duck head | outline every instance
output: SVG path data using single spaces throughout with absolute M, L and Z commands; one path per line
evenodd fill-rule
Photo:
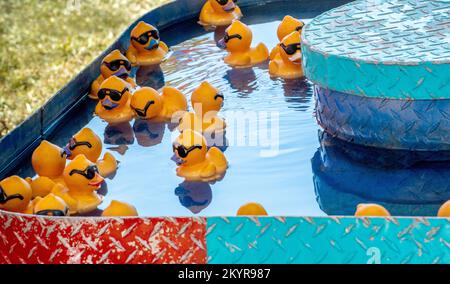
M 211 6 L 215 12 L 220 13 L 233 13 L 237 7 L 235 3 L 238 0 L 208 0 Z
M 305 23 L 289 15 L 284 17 L 284 18 L 280 24 L 277 31 L 277 35 L 280 42 L 281 41 L 288 35 L 295 31 L 297 31 L 301 34 Z
M 253 35 L 251 29 L 245 24 L 238 20 L 234 20 L 230 27 L 227 28 L 225 32 L 224 38 L 220 40 L 217 44 L 219 48 L 228 50 L 230 52 L 244 52 L 248 50 L 251 46 Z
M 131 96 L 128 84 L 123 80 L 116 76 L 112 76 L 105 80 L 101 85 L 98 94 L 98 98 L 100 99 L 100 103 L 104 109 L 108 111 L 124 107 L 127 103 Z
M 102 216 L 105 217 L 137 217 L 138 213 L 135 207 L 130 204 L 123 202 L 113 200 L 107 208 L 103 211 Z
M 101 139 L 94 131 L 89 128 L 84 128 L 72 137 L 69 142 L 64 149 L 68 156 L 67 158 L 70 160 L 81 154 L 83 154 L 91 161 L 95 163 L 99 158 L 101 154 L 103 148 Z
M 139 118 L 144 119 L 151 119 L 157 117 L 161 111 L 163 107 L 163 101 L 161 97 L 155 89 L 148 87 L 144 87 L 134 92 L 131 101 L 131 106 L 134 111 Z
M 74 159 L 66 168 L 63 175 L 65 183 L 71 191 L 85 192 L 87 193 L 92 192 L 99 189 L 103 183 L 104 179 L 99 173 L 97 166 L 86 158 L 86 156 L 82 155 L 77 155 Z
M 104 78 L 108 78 L 112 76 L 116 76 L 122 79 L 126 80 L 130 76 L 131 68 L 131 64 L 127 58 L 118 50 L 114 50 L 103 59 L 100 69 L 101 73 Z
M 34 205 L 33 214 L 42 216 L 46 216 L 61 217 L 69 215 L 69 208 L 66 203 L 63 199 L 51 193 L 45 197 L 38 200 Z
M 177 163 L 178 166 L 191 166 L 200 163 L 204 161 L 207 153 L 207 146 L 206 141 L 202 134 L 189 129 L 184 131 L 175 141 L 173 144 L 173 150 L 174 154 L 172 160 Z
M 0 182 L 0 209 L 15 212 L 22 212 L 26 210 L 31 200 L 32 194 L 32 190 L 30 184 L 25 180 L 17 176 L 12 176 L 7 178 Z
M 224 96 L 218 89 L 214 87 L 209 83 L 205 81 L 194 91 L 191 97 L 191 102 L 194 109 L 196 108 L 196 105 L 201 105 L 202 113 L 204 115 L 209 112 L 219 112 L 222 107 L 224 103 Z
M 280 44 L 280 55 L 285 62 L 292 62 L 298 64 L 300 64 L 302 59 L 300 33 L 296 31 L 290 34 L 284 38 Z
M 359 204 L 356 211 L 355 216 L 358 217 L 387 217 L 391 216 L 391 215 L 388 210 L 384 207 L 380 205 L 376 204 Z
M 153 26 L 142 21 L 137 24 L 137 26 L 131 31 L 131 43 L 139 52 L 148 51 L 154 50 L 158 48 L 160 43 L 160 38 L 159 31 Z
M 32 157 L 32 165 L 36 173 L 40 176 L 52 178 L 56 178 L 62 175 L 66 164 L 66 159 L 68 154 L 65 151 L 65 150 L 47 141 L 42 141 L 40 145 L 34 150 Z

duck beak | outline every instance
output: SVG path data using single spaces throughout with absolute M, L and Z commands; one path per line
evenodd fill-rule
M 183 165 L 186 162 L 180 158 L 175 154 L 174 154 L 171 159 L 173 161 L 179 166 Z
M 236 7 L 236 6 L 233 1 L 229 1 L 224 7 L 223 5 L 223 10 L 228 13 L 230 13 L 234 11 Z
M 302 59 L 302 55 L 301 52 L 298 52 L 296 53 L 289 58 L 291 61 L 291 62 L 295 63 L 300 64 Z
M 225 39 L 222 38 L 222 39 L 217 42 L 217 47 L 221 49 L 224 49 L 224 51 L 227 47 L 225 40 Z
M 116 76 L 122 79 L 127 79 L 129 75 L 128 71 L 124 68 L 123 67 L 115 73 L 114 72 L 113 76 Z
M 151 50 L 153 50 L 159 47 L 159 40 L 153 39 L 155 38 L 151 38 L 149 45 L 144 49 Z
M 63 153 L 65 154 L 67 159 L 70 159 L 72 156 L 72 151 L 70 150 L 70 146 L 68 143 L 63 149 Z
M 93 179 L 89 182 L 89 185 L 95 187 L 96 189 L 100 188 L 104 181 L 104 178 L 97 173 Z
M 102 106 L 107 110 L 112 110 L 118 107 L 120 105 L 115 103 L 114 103 L 108 98 L 107 98 L 103 101 L 102 102 Z

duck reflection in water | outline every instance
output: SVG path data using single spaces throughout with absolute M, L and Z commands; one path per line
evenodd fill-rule
M 310 102 L 312 98 L 313 93 L 313 89 L 311 83 L 305 78 L 300 79 L 290 80 L 276 79 L 282 81 L 284 92 L 285 100 L 288 104 L 288 107 L 300 111 L 307 111 L 310 105 Z
M 137 141 L 139 145 L 145 147 L 149 147 L 157 145 L 161 143 L 163 139 L 166 127 L 166 123 L 162 122 L 155 122 L 147 120 L 136 119 L 134 123 L 133 128 Z
M 132 128 L 129 122 L 123 122 L 125 123 L 115 124 L 109 124 L 106 128 L 104 134 L 104 144 L 111 145 L 115 145 L 119 146 L 126 145 L 130 145 L 134 144 L 134 133 Z
M 208 207 L 212 200 L 212 190 L 210 184 L 201 182 L 188 182 L 186 181 L 181 184 L 175 189 L 175 195 L 179 197 L 179 200 L 182 206 L 186 207 L 188 209 L 194 214 L 198 214 Z
M 394 167 L 386 166 L 392 164 L 392 150 L 384 152 L 379 149 L 357 146 L 334 138 L 324 132 L 319 132 L 321 146 L 312 159 L 312 167 L 314 175 L 314 184 L 318 202 L 322 210 L 329 215 L 354 215 L 357 205 L 361 203 L 375 203 L 385 206 L 394 216 L 435 216 L 441 204 L 450 199 L 450 192 L 448 188 L 450 181 L 450 162 L 444 162 L 412 165 L 408 167 L 403 167 L 398 164 Z M 408 153 L 394 155 L 395 159 L 401 160 L 400 155 L 409 160 Z M 358 156 L 365 159 L 353 159 Z M 355 149 L 357 153 L 350 153 Z
M 138 86 L 145 87 L 150 87 L 156 90 L 158 90 L 164 87 L 165 85 L 165 81 L 164 74 L 160 66 L 161 65 L 152 65 L 150 66 L 142 66 L 137 69 L 136 76 L 136 81 L 138 85 Z
M 228 82 L 232 89 L 239 93 L 239 97 L 243 97 L 243 98 L 247 97 L 251 94 L 257 89 L 258 85 L 255 72 L 253 68 L 232 68 L 234 69 L 227 70 L 224 79 Z

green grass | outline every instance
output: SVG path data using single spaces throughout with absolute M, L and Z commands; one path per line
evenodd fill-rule
M 0 137 L 8 133 L 47 100 L 115 40 L 130 23 L 153 7 L 167 0 L 0 0 L 0 9 L 2 13 L 0 20 Z M 69 5 L 76 2 L 80 5 Z

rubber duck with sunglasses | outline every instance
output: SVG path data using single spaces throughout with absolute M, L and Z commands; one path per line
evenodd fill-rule
M 114 50 L 103 59 L 100 68 L 101 73 L 97 79 L 92 83 L 91 87 L 91 91 L 89 97 L 93 99 L 98 99 L 97 95 L 101 85 L 105 80 L 112 76 L 116 76 L 122 79 L 128 83 L 131 89 L 138 87 L 135 81 L 130 75 L 132 67 L 130 61 L 118 50 Z
M 229 53 L 224 59 L 225 63 L 233 67 L 242 68 L 250 67 L 266 61 L 269 57 L 269 52 L 266 46 L 262 43 L 258 44 L 255 48 L 251 47 L 253 36 L 251 29 L 246 25 L 238 20 L 235 20 L 225 32 L 225 37 L 216 44 L 219 48 L 227 50 Z
M 170 121 L 175 116 L 181 117 L 187 110 L 187 100 L 183 93 L 174 87 L 167 86 L 163 88 L 161 95 L 155 89 L 148 87 L 141 88 L 134 93 L 131 102 L 131 107 L 134 111 L 136 116 L 141 119 L 148 120 L 159 121 L 157 122 Z
M 304 22 L 291 16 L 288 15 L 284 17 L 282 21 L 279 25 L 277 31 L 277 35 L 279 42 L 282 42 L 284 38 L 293 32 L 297 31 L 301 34 L 299 35 L 301 36 L 304 26 Z M 277 46 L 273 48 L 270 54 L 270 58 L 271 60 L 276 59 L 277 56 L 279 56 L 280 47 L 278 44 Z
M 270 61 L 269 66 L 269 72 L 272 77 L 280 77 L 286 79 L 291 79 L 300 78 L 304 76 L 302 65 L 302 60 L 301 45 L 300 34 L 297 30 L 285 37 L 279 45 L 279 55 Z
M 214 133 L 216 135 L 225 133 L 226 128 L 226 124 L 224 120 L 218 116 L 218 112 L 223 108 L 225 98 L 223 94 L 216 88 L 206 81 L 204 81 L 198 88 L 194 90 L 191 97 L 191 101 L 193 112 L 186 112 L 182 117 L 178 126 L 178 130 L 182 132 L 188 129 L 194 130 L 205 135 L 209 136 Z
M 101 138 L 90 128 L 83 128 L 70 139 L 68 143 L 64 148 L 67 155 L 67 160 L 73 160 L 77 156 L 81 154 L 85 155 L 91 162 L 96 163 L 101 175 L 104 177 L 108 177 L 112 175 L 116 172 L 118 166 L 118 162 L 112 154 L 108 152 L 105 153 L 103 159 L 100 159 L 100 156 L 103 150 L 103 146 Z
M 203 7 L 201 11 L 199 23 L 204 26 L 226 26 L 231 24 L 233 20 L 239 20 L 243 16 L 241 10 L 236 3 L 238 0 L 207 0 Z
M 71 209 L 79 214 L 83 214 L 91 212 L 97 209 L 98 206 L 102 203 L 103 197 L 98 194 L 97 192 L 101 187 L 105 179 L 99 173 L 98 167 L 83 155 L 77 155 L 67 166 L 64 171 L 63 176 L 68 191 L 68 195 L 71 199 L 76 200 L 76 208 Z
M 177 138 L 173 144 L 173 150 L 174 154 L 172 160 L 176 163 L 178 167 L 176 172 L 178 176 L 185 178 L 186 181 L 195 181 L 208 182 L 210 183 L 221 180 L 224 176 L 228 167 L 228 163 L 226 157 L 218 148 L 214 147 L 208 149 L 206 139 L 199 133 L 192 130 L 186 130 Z
M 131 98 L 131 94 L 129 84 L 120 78 L 115 76 L 111 76 L 102 83 L 98 92 L 98 96 L 99 100 L 100 100 L 95 109 L 95 113 L 102 119 L 111 124 L 116 124 L 129 121 L 133 119 L 134 113 L 130 106 Z
M 167 57 L 169 50 L 168 46 L 160 40 L 160 35 L 158 30 L 153 26 L 142 21 L 137 24 L 137 26 L 132 30 L 131 35 L 130 46 L 126 54 L 127 57 L 133 66 L 139 66 L 158 65 Z
M 19 213 L 27 213 L 29 210 L 30 203 L 32 196 L 32 189 L 27 181 L 17 176 L 12 176 L 0 181 L 0 210 L 2 210 Z

